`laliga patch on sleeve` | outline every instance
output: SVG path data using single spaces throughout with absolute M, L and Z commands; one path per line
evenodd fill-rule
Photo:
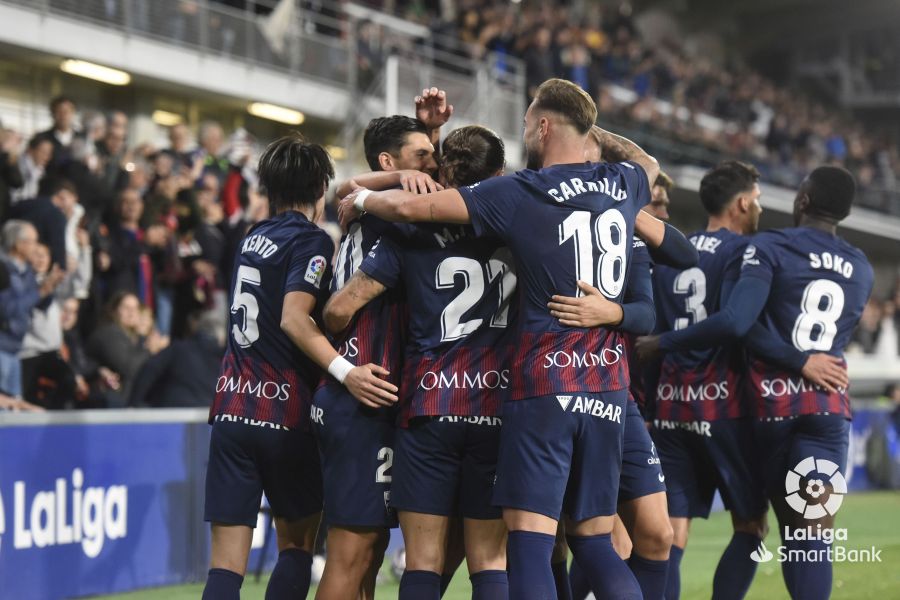
M 312 258 L 309 263 L 304 278 L 308 282 L 318 288 L 319 288 L 326 269 L 326 259 L 320 255 Z
M 743 262 L 742 266 L 758 266 L 760 263 L 756 256 L 756 247 L 752 244 L 747 246 L 743 255 Z

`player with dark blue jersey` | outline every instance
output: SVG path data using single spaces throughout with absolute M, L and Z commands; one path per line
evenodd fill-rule
M 494 502 L 503 507 L 509 535 L 510 598 L 554 598 L 555 589 L 550 560 L 560 513 L 567 514 L 570 546 L 599 594 L 615 593 L 618 597 L 641 598 L 636 580 L 612 548 L 609 536 L 616 508 L 628 379 L 621 333 L 606 328 L 584 329 L 563 326 L 550 316 L 546 306 L 552 294 L 577 292 L 576 281 L 594 284 L 611 300 L 622 296 L 636 222 L 643 236 L 655 247 L 662 243 L 665 227 L 648 215 L 636 214 L 649 199 L 649 186 L 659 170 L 656 161 L 626 139 L 604 132 L 603 146 L 622 148 L 630 162 L 614 164 L 583 163 L 582 149 L 597 112 L 592 99 L 577 86 L 564 80 L 549 80 L 541 85 L 525 117 L 525 140 L 529 168 L 509 177 L 495 178 L 470 187 L 418 196 L 406 193 L 359 190 L 341 202 L 345 220 L 355 208 L 392 220 L 473 224 L 476 234 L 499 237 L 510 248 L 519 268 L 520 303 L 512 371 L 510 401 L 505 403 Z
M 471 226 L 447 225 L 421 225 L 399 241 L 387 234 L 371 249 L 360 270 L 343 291 L 334 296 L 326 309 L 326 322 L 336 330 L 345 325 L 354 314 L 387 290 L 402 289 L 411 309 L 401 388 L 400 424 L 395 446 L 391 504 L 398 511 L 406 549 L 406 570 L 401 579 L 399 599 L 438 598 L 452 516 L 464 518 L 466 556 L 473 587 L 473 598 L 506 598 L 505 530 L 500 510 L 491 503 L 499 440 L 501 405 L 510 385 L 508 324 L 514 319 L 515 276 L 510 253 L 498 239 L 476 238 Z M 444 142 L 440 182 L 449 187 L 471 184 L 502 172 L 504 161 L 503 143 L 491 130 L 471 125 L 453 131 Z
M 356 599 L 361 592 L 366 599 L 373 596 L 376 575 L 389 539 L 389 528 L 397 526 L 396 515 L 389 503 L 394 453 L 396 407 L 357 402 L 339 382 L 327 376 L 313 398 L 312 424 L 321 455 L 324 487 L 325 518 L 328 526 L 328 560 L 316 596 L 323 599 Z M 364 133 L 364 150 L 372 173 L 359 176 L 360 181 L 375 185 L 387 178 L 390 184 L 423 191 L 440 189 L 425 171 L 433 174 L 436 168 L 435 151 L 440 128 L 452 112 L 443 91 L 425 90 L 416 100 L 418 118 L 395 116 L 373 119 Z M 391 291 L 370 302 L 335 338 L 335 344 L 346 359 L 355 364 L 375 363 L 390 373 L 388 380 L 399 386 L 407 323 L 407 305 L 401 293 Z M 335 264 L 332 293 L 337 293 L 345 287 L 380 236 L 399 228 L 369 215 L 351 224 L 341 242 Z M 338 197 L 350 192 L 345 183 L 338 190 Z
M 330 158 L 321 146 L 305 143 L 298 134 L 274 141 L 260 158 L 259 175 L 269 197 L 271 217 L 253 227 L 240 246 L 235 262 L 228 345 L 210 414 L 212 428 L 206 484 L 205 519 L 212 524 L 211 566 L 203 596 L 204 600 L 238 599 L 263 491 L 271 506 L 281 553 L 267 588 L 267 598 L 284 599 L 305 595 L 310 581 L 311 552 L 318 528 L 322 504 L 321 477 L 314 440 L 308 431 L 311 395 L 321 370 L 326 367 L 358 397 L 376 396 L 386 402 L 396 401 L 396 387 L 374 375 L 383 371 L 373 365 L 354 367 L 338 355 L 313 320 L 327 288 L 334 245 L 327 234 L 313 224 L 323 212 L 325 191 L 334 171 Z
M 702 350 L 670 352 L 663 358 L 657 385 L 653 435 L 667 481 L 669 512 L 675 535 L 669 574 L 668 596 L 677 597 L 680 586 L 679 563 L 685 549 L 691 518 L 708 518 L 717 488 L 731 514 L 734 534 L 719 563 L 713 585 L 713 598 L 741 598 L 747 592 L 757 567 L 749 556 L 765 535 L 767 505 L 760 482 L 752 425 L 743 391 L 743 349 L 738 345 L 726 345 Z M 717 312 L 724 288 L 737 278 L 736 265 L 747 244 L 749 234 L 756 232 L 760 215 L 758 173 L 754 167 L 735 161 L 725 161 L 707 173 L 700 183 L 700 199 L 709 216 L 707 227 L 688 236 L 701 255 L 697 266 L 688 270 L 659 266 L 654 271 L 659 332 L 681 331 Z M 668 332 L 660 338 L 661 348 L 667 349 Z
M 819 167 L 802 183 L 794 202 L 795 228 L 761 233 L 754 238 L 742 255 L 740 276 L 720 311 L 699 325 L 674 333 L 668 345 L 689 349 L 724 343 L 749 333 L 745 341 L 750 350 L 748 377 L 756 420 L 755 429 L 766 494 L 774 507 L 786 552 L 801 551 L 806 556 L 819 556 L 815 561 L 783 561 L 782 570 L 792 598 L 828 598 L 831 587 L 831 562 L 827 559 L 828 543 L 795 533 L 815 527 L 834 528 L 835 495 L 847 492 L 841 475 L 846 466 L 850 412 L 843 350 L 856 326 L 873 286 L 873 271 L 863 253 L 837 236 L 836 225 L 849 214 L 856 187 L 851 174 L 837 167 Z M 816 495 L 807 491 L 807 481 L 828 482 Z

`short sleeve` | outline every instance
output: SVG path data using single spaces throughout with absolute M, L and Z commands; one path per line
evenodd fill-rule
M 774 238 L 765 234 L 758 234 L 746 247 L 741 255 L 740 277 L 754 277 L 771 284 L 774 271 L 777 266 L 777 249 Z
M 467 207 L 472 225 L 477 236 L 495 236 L 507 241 L 508 234 L 514 229 L 514 223 L 517 212 L 516 202 L 518 185 L 514 176 L 502 176 L 492 178 L 470 186 L 465 186 L 458 189 Z
M 387 236 L 378 239 L 360 266 L 361 271 L 389 289 L 397 286 L 401 275 L 403 262 L 402 249 Z
M 284 294 L 296 291 L 303 291 L 316 296 L 322 288 L 327 287 L 328 282 L 324 281 L 331 258 L 334 253 L 334 244 L 329 236 L 323 231 L 318 231 L 304 239 L 297 240 L 293 245 L 285 279 Z

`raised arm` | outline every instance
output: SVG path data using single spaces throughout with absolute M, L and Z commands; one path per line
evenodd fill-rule
M 448 104 L 445 91 L 433 87 L 428 89 L 424 89 L 421 95 L 415 97 L 416 118 L 423 122 L 428 130 L 428 135 L 435 150 L 435 155 L 439 155 L 441 127 L 449 120 L 453 112 L 453 106 Z
M 443 186 L 433 180 L 428 174 L 414 170 L 400 170 L 396 171 L 375 171 L 358 175 L 341 183 L 336 190 L 336 194 L 339 199 L 345 197 L 358 187 L 362 187 L 373 190 L 386 190 L 399 187 L 407 191 L 421 194 L 443 190 Z
M 332 296 L 326 304 L 323 313 L 324 325 L 330 333 L 335 334 L 345 330 L 356 314 L 369 302 L 376 298 L 386 290 L 385 286 L 362 271 L 358 269 L 343 288 Z
M 465 202 L 457 190 L 449 189 L 429 194 L 417 195 L 401 190 L 390 190 L 377 192 L 363 188 L 358 188 L 340 202 L 339 212 L 342 224 L 346 224 L 355 218 L 362 212 L 368 212 L 384 220 L 392 222 L 432 222 L 462 224 L 470 223 L 469 211 Z
M 647 153 L 631 140 L 599 128 L 599 141 L 603 160 L 607 162 L 622 162 L 629 161 L 639 164 L 644 170 L 648 179 L 648 187 L 652 187 L 660 171 L 658 161 Z

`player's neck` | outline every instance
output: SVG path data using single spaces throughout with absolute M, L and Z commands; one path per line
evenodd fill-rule
M 285 208 L 280 210 L 276 212 L 276 215 L 280 215 L 286 212 L 296 212 L 304 215 L 311 223 L 314 219 L 315 213 L 315 206 L 292 206 L 294 207 Z
M 735 221 L 725 216 L 710 216 L 707 223 L 706 231 L 711 232 L 717 231 L 721 229 L 726 229 L 736 234 L 743 235 L 744 231 Z
M 583 142 L 576 144 L 567 140 L 563 143 L 556 143 L 545 147 L 542 167 L 545 168 L 556 165 L 567 164 L 575 164 L 584 162 Z
M 836 235 L 837 229 L 837 223 L 829 220 L 805 214 L 802 214 L 798 224 L 799 227 L 805 227 L 818 230 L 823 231 L 832 235 Z

